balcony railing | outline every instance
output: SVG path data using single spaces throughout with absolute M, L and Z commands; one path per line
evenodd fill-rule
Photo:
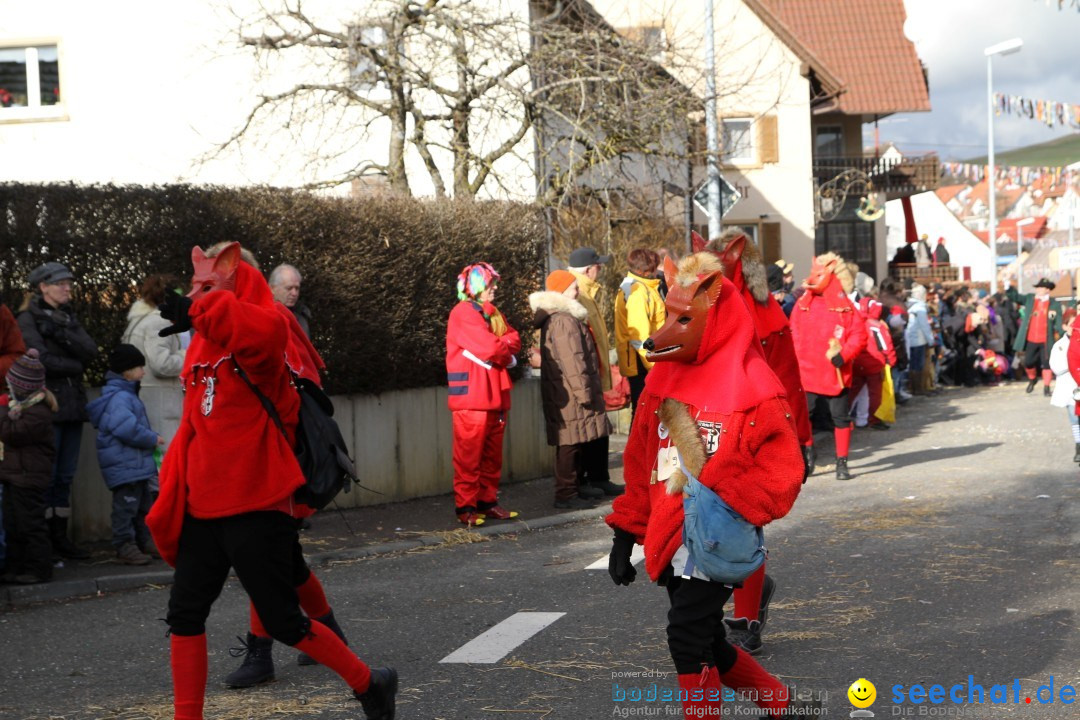
M 938 187 L 940 171 L 938 157 L 932 154 L 918 157 L 908 157 L 900 159 L 867 157 L 818 157 L 813 160 L 815 183 L 820 186 L 847 170 L 856 170 L 864 173 L 871 182 L 876 191 L 885 193 L 889 200 L 934 190 Z

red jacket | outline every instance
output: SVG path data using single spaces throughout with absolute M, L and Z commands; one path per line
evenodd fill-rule
M 853 360 L 862 352 L 866 344 L 867 335 L 864 321 L 844 292 L 838 278 L 833 274 L 825 291 L 820 295 L 807 291 L 799 299 L 794 306 L 790 319 L 803 387 L 806 392 L 835 397 L 851 385 Z M 834 366 L 826 355 L 833 337 L 840 342 L 844 365 L 839 369 Z
M 508 371 L 521 347 L 521 342 L 517 331 L 507 326 L 507 331 L 500 337 L 494 333 L 480 303 L 472 301 L 461 301 L 453 309 L 449 318 L 446 341 L 447 352 L 446 361 L 449 389 L 448 403 L 450 410 L 508 410 L 510 406 L 510 390 L 512 386 Z
M 7 372 L 17 359 L 23 355 L 27 349 L 16 320 L 9 309 L 4 305 L 0 303 L 0 379 L 6 376 Z
M 714 442 L 706 442 L 708 459 L 698 480 L 713 490 L 748 521 L 756 525 L 763 525 L 788 514 L 801 489 L 804 470 L 800 446 L 790 419 L 790 409 L 782 397 L 774 397 L 748 410 L 728 413 L 703 413 L 691 406 L 690 410 L 704 438 L 711 434 Z M 657 456 L 661 443 L 657 413 L 662 400 L 647 389 L 642 394 L 623 458 L 626 492 L 614 500 L 612 513 L 605 519 L 609 526 L 632 533 L 645 550 L 646 571 L 654 581 L 671 562 L 682 541 L 683 511 L 682 494 L 669 495 L 664 483 L 656 480 Z
M 894 366 L 896 362 L 896 355 L 889 328 L 880 318 L 883 308 L 882 304 L 869 298 L 864 298 L 860 306 L 860 312 L 865 318 L 865 324 L 867 332 L 867 339 L 865 348 L 854 361 L 853 369 L 855 373 L 863 375 L 874 375 L 883 371 L 886 365 Z
M 220 518 L 285 505 L 304 480 L 292 448 L 300 401 L 285 363 L 290 342 L 289 323 L 275 306 L 268 286 L 258 271 L 242 262 L 237 269 L 236 292 L 215 291 L 197 300 L 189 311 L 195 332 L 181 376 L 185 391 L 180 427 L 165 456 L 160 475 L 161 491 L 146 520 L 163 557 L 174 566 L 184 514 L 200 518 Z M 250 387 L 234 372 L 237 364 L 275 405 L 289 438 L 285 438 Z

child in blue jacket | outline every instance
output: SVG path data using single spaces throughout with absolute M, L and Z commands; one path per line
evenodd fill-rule
M 105 482 L 114 495 L 111 510 L 113 541 L 119 562 L 132 565 L 146 565 L 152 561 L 153 546 L 145 520 L 152 503 L 151 480 L 157 477 L 157 466 L 153 456 L 154 449 L 164 444 L 164 439 L 151 429 L 145 407 L 138 396 L 139 384 L 144 375 L 145 356 L 131 344 L 119 344 L 108 357 L 109 370 L 101 396 L 87 405 L 90 420 L 98 431 L 96 443 L 99 463 Z

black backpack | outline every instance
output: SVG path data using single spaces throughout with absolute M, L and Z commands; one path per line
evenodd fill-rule
M 295 500 L 318 510 L 323 509 L 343 490 L 349 492 L 352 482 L 358 483 L 355 466 L 347 451 L 346 445 L 333 415 L 334 408 L 328 396 L 310 379 L 296 377 L 293 381 L 300 398 L 299 416 L 296 431 L 295 455 L 306 482 L 293 493 Z M 258 397 L 269 415 L 282 433 L 286 434 L 276 407 L 250 380 L 242 369 L 237 366 L 238 373 Z

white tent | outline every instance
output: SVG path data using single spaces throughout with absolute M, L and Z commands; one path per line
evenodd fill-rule
M 991 275 L 990 248 L 962 224 L 959 220 L 941 201 L 933 191 L 917 194 L 910 198 L 917 234 L 927 234 L 931 250 L 936 248 L 938 237 L 945 237 L 945 245 L 950 255 L 950 263 L 961 268 L 959 278 L 975 281 L 990 281 Z M 886 252 L 890 261 L 897 249 L 905 244 L 905 219 L 901 200 L 897 199 L 886 202 Z

